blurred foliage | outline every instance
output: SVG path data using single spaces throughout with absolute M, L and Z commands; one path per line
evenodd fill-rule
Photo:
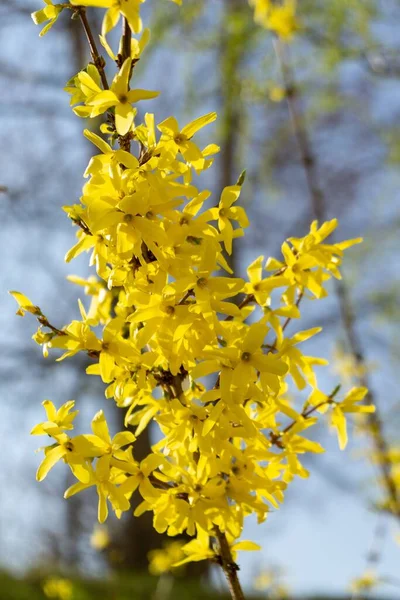
M 77 579 L 72 580 L 73 590 L 70 600 L 157 600 L 156 592 L 158 579 L 153 577 L 143 575 L 134 577 L 128 576 L 105 581 Z M 0 600 L 49 600 L 43 591 L 43 585 L 47 578 L 37 575 L 32 575 L 23 579 L 17 579 L 4 572 L 0 573 Z M 163 600 L 205 600 L 227 600 L 231 596 L 214 592 L 207 587 L 202 587 L 197 580 L 188 580 L 180 581 L 176 579 L 168 595 L 162 595 Z M 345 600 L 345 597 L 322 596 L 301 597 L 297 596 L 298 600 Z M 247 596 L 250 600 L 266 600 L 266 594 L 256 595 L 251 594 Z M 369 597 L 369 600 L 379 600 L 378 597 Z

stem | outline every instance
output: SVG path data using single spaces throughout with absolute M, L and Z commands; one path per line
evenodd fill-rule
M 194 292 L 193 291 L 192 289 L 189 289 L 178 303 L 178 306 L 181 305 L 185 304 L 186 300 L 191 296 L 192 296 Z
M 378 468 L 380 468 L 384 483 L 391 505 L 391 510 L 399 520 L 400 518 L 400 504 L 396 482 L 392 475 L 392 464 L 389 455 L 389 445 L 385 437 L 382 419 L 378 410 L 377 401 L 376 397 L 371 390 L 366 372 L 366 361 L 355 327 L 355 317 L 346 287 L 344 286 L 343 282 L 338 281 L 336 287 L 337 293 L 339 300 L 340 311 L 349 348 L 360 373 L 358 377 L 359 383 L 369 389 L 365 400 L 368 405 L 375 405 L 375 413 L 368 413 L 367 420 L 372 439 L 378 458 Z
M 225 534 L 217 526 L 214 531 L 218 544 L 219 559 L 221 567 L 225 574 L 228 584 L 232 600 L 245 600 L 245 598 L 240 584 L 237 572 L 240 569 L 233 559 L 229 545 Z
M 67 335 L 66 332 L 65 332 L 54 326 L 48 321 L 47 317 L 41 313 L 37 318 L 38 322 L 43 326 L 48 328 L 49 329 L 55 334 L 58 336 L 63 336 Z
M 238 306 L 239 310 L 243 308 L 255 300 L 253 293 L 248 295 L 246 295 L 246 296 Z M 232 321 L 234 317 L 233 316 L 229 316 L 225 318 L 224 321 Z
M 303 409 L 301 415 L 305 420 L 313 414 L 313 413 L 327 404 L 332 404 L 333 400 L 340 388 L 338 385 L 333 391 L 327 398 L 316 405 Z M 280 433 L 276 434 L 271 432 L 270 436 L 270 440 L 272 444 L 276 445 L 282 448 L 282 444 L 280 442 L 281 437 L 285 434 L 289 432 L 296 424 L 298 420 L 294 420 L 286 426 Z
M 120 69 L 125 61 L 125 60 L 130 59 L 131 55 L 131 42 L 132 36 L 131 29 L 126 18 L 124 16 L 123 21 L 122 30 L 121 51 L 119 65 Z M 129 131 L 126 135 L 119 138 L 119 142 L 121 149 L 122 149 L 130 154 L 131 148 L 131 135 Z M 128 90 L 130 77 L 132 73 L 132 63 L 130 73 L 128 80 Z
M 322 220 L 324 215 L 324 194 L 319 184 L 315 158 L 313 154 L 307 130 L 304 123 L 304 118 L 298 109 L 296 101 L 299 97 L 299 92 L 295 82 L 290 63 L 285 54 L 282 42 L 277 37 L 274 41 L 274 48 L 281 71 L 284 85 L 286 98 L 294 135 L 298 145 L 299 151 L 305 174 L 313 213 L 316 219 Z
M 132 35 L 131 33 L 131 29 L 128 22 L 124 16 L 123 23 L 122 43 L 121 52 L 121 62 L 123 63 L 126 59 L 131 57 L 131 39 Z
M 87 38 L 90 49 L 91 56 L 93 61 L 99 72 L 102 83 L 105 90 L 109 89 L 108 83 L 104 69 L 106 63 L 104 59 L 100 54 L 97 48 L 95 40 L 86 16 L 86 9 L 82 7 L 79 7 L 76 12 L 78 13 Z
M 387 520 L 377 522 L 374 532 L 370 548 L 366 556 L 366 560 L 365 571 L 375 571 L 382 559 L 383 550 L 385 538 L 388 532 L 387 527 Z M 354 592 L 350 599 L 351 600 L 361 600 L 365 597 L 361 590 Z
M 338 298 L 342 323 L 352 357 L 361 374 L 358 378 L 359 384 L 367 388 L 366 404 L 375 406 L 375 413 L 368 413 L 367 418 L 374 448 L 379 460 L 378 464 L 390 504 L 390 511 L 400 520 L 400 505 L 397 486 L 392 474 L 392 465 L 389 455 L 389 445 L 385 437 L 383 423 L 379 413 L 377 399 L 371 390 L 367 376 L 366 361 L 359 338 L 356 331 L 356 318 L 346 286 L 343 279 L 336 283 L 336 293 Z M 324 194 L 319 184 L 315 158 L 304 120 L 298 108 L 298 104 L 300 97 L 299 89 L 296 85 L 289 59 L 284 51 L 282 42 L 276 38 L 274 45 L 277 58 L 281 70 L 293 132 L 298 144 L 301 159 L 305 173 L 308 187 L 312 213 L 317 220 L 324 220 L 326 213 L 326 204 Z
M 303 290 L 299 292 L 298 297 L 296 301 L 295 306 L 298 308 L 300 304 L 304 294 L 304 290 Z M 292 317 L 288 317 L 285 321 L 282 326 L 282 331 L 286 331 L 285 330 L 288 326 L 290 323 L 292 319 Z M 277 343 L 277 340 L 274 341 L 276 342 L 272 345 L 276 347 Z
M 265 344 L 264 343 L 263 348 L 267 348 L 269 353 L 277 351 L 278 338 L 276 337 L 273 343 L 271 344 Z M 299 292 L 295 305 L 298 308 L 304 295 L 304 290 L 303 290 Z M 287 317 L 282 326 L 282 331 L 285 331 L 288 326 L 292 320 L 292 317 Z

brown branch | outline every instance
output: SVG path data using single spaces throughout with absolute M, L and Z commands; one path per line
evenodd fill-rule
M 307 130 L 304 121 L 304 117 L 299 110 L 296 102 L 299 98 L 299 91 L 296 85 L 290 62 L 287 57 L 287 49 L 277 37 L 274 41 L 274 47 L 278 62 L 281 70 L 287 103 L 294 135 L 296 139 L 302 164 L 304 169 L 312 207 L 312 211 L 316 219 L 322 220 L 324 213 L 324 195 L 319 183 L 316 162 L 312 149 Z
M 239 310 L 243 308 L 255 300 L 253 293 L 248 295 L 246 295 L 246 296 L 238 306 Z M 234 317 L 233 316 L 229 316 L 225 318 L 224 321 L 232 321 Z
M 97 48 L 96 44 L 95 39 L 91 30 L 86 14 L 86 9 L 82 7 L 78 7 L 76 11 L 77 15 L 78 14 L 86 35 L 90 49 L 91 56 L 94 64 L 99 72 L 102 83 L 105 90 L 109 89 L 108 83 L 104 68 L 106 64 L 104 58 L 100 54 Z
M 342 323 L 348 346 L 361 375 L 358 376 L 359 384 L 367 388 L 366 404 L 375 406 L 375 412 L 367 414 L 367 420 L 371 434 L 373 445 L 378 457 L 378 463 L 391 507 L 391 512 L 400 518 L 400 505 L 396 483 L 391 472 L 392 466 L 389 455 L 389 445 L 385 437 L 383 424 L 379 411 L 377 399 L 371 388 L 366 369 L 366 362 L 359 337 L 356 331 L 356 318 L 346 286 L 343 279 L 336 284 L 336 291 L 338 298 Z M 325 218 L 326 210 L 326 204 L 323 191 L 319 184 L 315 158 L 304 120 L 298 107 L 300 96 L 288 57 L 280 40 L 275 40 L 274 45 L 277 58 L 281 69 L 287 102 L 294 134 L 298 144 L 301 159 L 306 177 L 313 217 L 321 221 Z
M 364 572 L 376 570 L 383 557 L 383 550 L 385 538 L 388 532 L 386 520 L 379 520 L 375 527 L 371 544 L 366 556 L 366 563 Z M 360 590 L 355 590 L 350 600 L 362 600 L 363 596 Z M 381 519 L 382 515 L 380 515 Z
M 124 16 L 123 20 L 122 31 L 121 54 L 118 55 L 118 64 L 120 68 L 127 59 L 131 57 L 131 40 L 132 38 L 131 29 L 126 18 Z M 125 136 L 120 136 L 118 140 L 121 148 L 126 152 L 130 153 L 131 147 L 131 132 L 128 132 Z M 131 65 L 130 75 L 128 79 L 128 90 L 129 88 L 129 80 L 132 73 L 133 63 Z
M 189 289 L 178 303 L 177 305 L 183 305 L 185 304 L 187 299 L 194 294 L 193 289 Z
M 268 353 L 277 351 L 278 338 L 276 335 L 274 342 L 271 344 L 263 344 L 263 346 L 262 347 L 267 349 Z M 304 290 L 303 290 L 299 292 L 295 305 L 298 308 L 304 295 Z M 292 317 L 287 317 L 282 326 L 282 331 L 285 331 L 288 326 L 292 320 Z
M 343 281 L 338 281 L 336 285 L 336 289 L 339 300 L 340 312 L 348 345 L 359 373 L 357 377 L 360 384 L 368 389 L 365 400 L 367 404 L 375 406 L 375 412 L 367 414 L 367 421 L 371 434 L 374 447 L 377 454 L 378 463 L 390 502 L 393 506 L 390 507 L 393 513 L 400 519 L 400 504 L 396 482 L 392 475 L 392 465 L 389 453 L 389 445 L 385 437 L 383 423 L 378 409 L 376 396 L 371 390 L 366 368 L 366 361 L 356 329 L 356 323 L 355 316 L 346 286 L 344 285 Z
M 340 389 L 340 385 L 338 385 L 331 393 L 327 398 L 316 405 L 304 408 L 300 416 L 306 419 L 310 417 L 316 411 L 327 404 L 333 404 L 336 395 Z M 270 434 L 270 440 L 273 445 L 277 445 L 278 447 L 283 448 L 283 445 L 280 441 L 281 437 L 285 434 L 289 432 L 296 424 L 298 420 L 294 420 L 286 426 L 282 431 L 276 434 L 272 432 Z
M 218 561 L 223 570 L 227 580 L 232 600 L 245 600 L 245 599 L 237 573 L 239 568 L 233 559 L 231 551 L 225 533 L 221 532 L 218 526 L 214 528 L 215 534 L 218 544 Z
M 131 40 L 132 36 L 130 27 L 126 18 L 124 16 L 123 23 L 122 43 L 121 52 L 121 60 L 122 64 L 126 59 L 131 57 Z
M 41 313 L 40 314 L 37 318 L 38 322 L 43 326 L 48 328 L 49 329 L 55 334 L 58 336 L 63 336 L 68 335 L 64 331 L 52 325 L 48 320 L 46 316 Z
M 75 224 L 81 228 L 85 234 L 91 236 L 93 235 L 90 230 L 86 223 L 80 218 L 76 218 L 78 219 L 71 219 L 73 222 Z
M 298 297 L 296 301 L 295 306 L 298 308 L 304 295 L 304 291 L 303 289 L 300 293 L 299 291 Z M 282 326 L 282 330 L 285 331 L 292 319 L 292 317 L 288 317 L 285 321 Z M 275 342 L 273 345 L 276 347 L 277 341 L 276 339 Z

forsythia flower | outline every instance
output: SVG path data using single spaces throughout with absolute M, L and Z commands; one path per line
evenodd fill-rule
M 215 548 L 210 548 L 209 541 L 209 535 L 199 527 L 198 528 L 197 537 L 183 546 L 182 549 L 187 556 L 175 564 L 175 566 L 179 566 L 189 562 L 196 562 L 206 559 L 217 560 L 218 554 Z M 239 542 L 229 544 L 230 550 L 233 560 L 236 560 L 237 551 L 242 550 L 248 551 L 259 550 L 261 546 L 249 541 L 244 540 Z
M 350 587 L 353 593 L 357 594 L 362 593 L 369 592 L 379 584 L 379 579 L 374 571 L 368 569 L 362 576 L 353 580 Z
M 70 0 L 71 5 L 80 6 L 91 6 L 108 9 L 104 17 L 102 28 L 102 35 L 106 34 L 118 24 L 121 16 L 125 17 L 134 33 L 139 33 L 142 28 L 142 22 L 140 16 L 140 5 L 146 0 Z
M 50 598 L 61 600 L 68 600 L 73 597 L 73 585 L 71 581 L 67 579 L 58 577 L 52 577 L 45 580 L 43 586 L 43 590 L 45 595 Z
M 99 551 L 103 550 L 109 546 L 110 542 L 110 537 L 106 526 L 102 525 L 96 525 L 94 529 L 90 538 L 90 543 L 92 547 Z
M 348 353 L 344 352 L 342 348 L 338 347 L 334 349 L 333 358 L 333 366 L 332 371 L 338 374 L 344 382 L 349 383 L 362 377 L 365 376 L 367 371 L 371 372 L 375 366 L 373 363 L 368 362 L 364 365 L 357 364 L 354 356 Z
M 283 600 L 290 597 L 288 587 L 281 582 L 282 574 L 281 570 L 276 568 L 269 568 L 261 571 L 254 580 L 253 586 L 255 590 L 264 591 L 268 594 L 268 598 Z
M 73 426 L 72 422 L 75 418 L 79 411 L 70 412 L 75 405 L 75 401 L 70 401 L 64 404 L 58 411 L 50 400 L 45 400 L 42 404 L 46 410 L 47 421 L 38 425 L 31 430 L 31 435 L 47 435 L 59 434 L 63 432 L 63 430 L 72 430 Z
M 346 396 L 342 402 L 334 407 L 331 417 L 331 424 L 337 431 L 340 449 L 344 449 L 347 444 L 348 439 L 347 436 L 347 430 L 345 414 L 348 413 L 371 413 L 375 411 L 375 407 L 371 405 L 361 405 L 357 403 L 362 401 L 368 392 L 367 388 L 361 388 L 353 388 Z
M 47 21 L 49 21 L 41 31 L 39 35 L 42 36 L 46 34 L 55 23 L 57 20 L 64 7 L 59 4 L 53 5 L 52 0 L 43 0 L 46 5 L 43 9 L 33 12 L 31 16 L 35 24 L 41 24 Z
M 184 556 L 183 548 L 184 544 L 183 542 L 176 541 L 164 544 L 163 548 L 152 550 L 148 553 L 149 565 L 149 572 L 153 575 L 158 576 L 175 570 L 175 564 L 182 560 Z
M 160 167 L 171 162 L 175 158 L 177 153 L 180 152 L 186 161 L 190 163 L 198 163 L 199 159 L 204 165 L 203 154 L 191 139 L 197 131 L 216 120 L 217 114 L 212 112 L 197 119 L 186 125 L 180 130 L 177 120 L 173 117 L 168 118 L 158 125 L 158 129 L 162 132 L 161 143 L 163 148 L 165 160 Z
M 284 0 L 278 3 L 273 0 L 249 0 L 250 5 L 254 7 L 255 11 L 254 17 L 256 22 L 275 33 L 284 40 L 290 40 L 298 28 L 298 24 L 296 18 L 296 0 Z
M 19 306 L 19 308 L 16 314 L 20 316 L 24 316 L 25 312 L 29 312 L 35 315 L 41 315 L 40 308 L 36 306 L 23 294 L 19 292 L 15 291 L 9 291 L 10 295 L 12 295 L 17 302 Z
M 160 92 L 139 89 L 129 90 L 128 86 L 131 75 L 131 59 L 127 58 L 121 69 L 114 79 L 109 90 L 102 90 L 99 85 L 100 84 L 96 70 L 92 71 L 92 77 L 89 72 L 83 71 L 78 74 L 76 84 L 77 88 L 80 89 L 83 95 L 82 97 L 73 96 L 73 100 L 81 100 L 85 103 L 84 107 L 75 108 L 74 111 L 80 116 L 93 118 L 103 113 L 109 109 L 114 108 L 116 130 L 119 135 L 125 135 L 131 127 L 136 111 L 131 105 L 141 100 L 151 99 L 157 97 Z
M 104 413 L 100 410 L 92 419 L 92 433 L 73 436 L 74 404 L 71 400 L 58 409 L 47 399 L 44 403 L 47 419 L 34 427 L 31 434 L 52 437 L 36 475 L 41 481 L 59 460 L 68 465 L 77 480 L 65 493 L 65 499 L 94 486 L 98 494 L 98 519 L 103 524 L 111 507 L 117 517 L 131 509 L 131 497 L 137 490 L 142 499 L 134 514 L 152 511 L 154 528 L 173 537 L 185 533 L 193 539 L 180 548 L 176 545 L 150 555 L 151 569 L 158 573 L 191 561 L 208 559 L 221 562 L 224 548 L 234 562 L 237 551 L 259 549 L 253 542 L 239 541 L 245 517 L 255 515 L 260 523 L 283 502 L 285 491 L 293 479 L 310 475 L 301 462 L 304 453 L 323 453 L 321 445 L 307 438 L 307 431 L 325 414 L 338 433 L 340 448 L 346 445 L 346 414 L 372 412 L 371 404 L 359 404 L 368 390 L 354 387 L 341 401 L 337 399 L 338 387 L 329 395 L 319 389 L 314 367 L 327 361 L 304 354 L 303 344 L 322 329 L 315 327 L 287 335 L 288 321 L 300 318 L 300 302 L 308 297 L 324 298 L 330 278 L 339 278 L 344 251 L 362 239 L 329 244 L 327 239 L 337 226 L 336 218 L 324 223 L 313 222 L 307 235 L 285 239 L 279 259 L 260 256 L 249 265 L 246 279 L 234 277 L 225 255 L 231 253 L 233 240 L 249 225 L 242 203 L 244 174 L 215 199 L 209 190 L 198 189 L 196 176 L 210 167 L 218 148 L 214 143 L 202 148 L 193 140 L 196 133 L 216 119 L 215 111 L 201 116 L 181 128 L 173 115 L 160 122 L 150 112 L 136 125 L 136 101 L 155 97 L 159 92 L 128 89 L 132 70 L 149 36 L 145 32 L 140 40 L 131 40 L 124 61 L 117 55 L 119 70 L 108 90 L 99 62 L 90 64 L 67 84 L 76 115 L 92 118 L 108 111 L 108 121 L 101 129 L 109 141 L 86 129 L 84 135 L 97 148 L 84 174 L 86 179 L 79 203 L 63 208 L 77 229 L 76 242 L 66 256 L 67 262 L 85 251 L 96 274 L 88 279 L 69 277 L 91 300 L 88 308 L 79 300 L 80 318 L 58 328 L 22 293 L 12 292 L 22 316 L 29 311 L 41 324 L 33 339 L 45 348 L 62 351 L 59 361 L 83 351 L 92 361 L 86 373 L 103 378 L 107 394 L 125 414 L 126 429 L 111 437 Z M 107 8 L 102 35 L 114 27 L 122 14 L 136 33 L 141 27 L 140 0 L 79 0 L 79 5 Z M 265 0 L 253 0 L 257 17 L 285 38 L 289 36 L 295 3 L 288 1 L 279 6 Z M 135 457 L 135 441 L 152 421 L 157 423 L 162 436 L 140 463 Z M 299 409 L 287 394 L 290 378 L 301 391 L 308 386 L 308 399 Z M 109 56 L 116 58 L 102 37 Z M 137 153 L 129 152 L 132 143 L 137 146 Z

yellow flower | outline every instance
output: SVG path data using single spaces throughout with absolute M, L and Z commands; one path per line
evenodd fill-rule
M 103 550 L 109 546 L 110 542 L 110 537 L 106 526 L 102 525 L 96 525 L 94 529 L 90 538 L 90 542 L 92 547 L 99 551 Z
M 49 400 L 44 400 L 42 404 L 46 411 L 47 421 L 39 424 L 34 427 L 31 432 L 31 435 L 47 435 L 59 434 L 66 430 L 72 430 L 73 426 L 72 422 L 80 411 L 69 412 L 75 405 L 74 401 L 70 401 L 64 404 L 57 410 L 53 403 Z
M 212 531 L 211 535 L 200 527 L 197 527 L 197 534 L 196 538 L 192 540 L 182 547 L 183 552 L 187 555 L 187 557 L 177 562 L 174 566 L 179 566 L 189 562 L 197 562 L 203 560 L 210 559 L 216 561 L 218 556 L 216 548 L 212 548 L 210 544 L 210 537 L 215 537 L 215 535 Z M 260 550 L 260 546 L 252 542 L 244 540 L 236 543 L 235 540 L 228 536 L 230 550 L 233 560 L 236 561 L 237 551 L 242 550 L 249 551 Z
M 340 279 L 339 267 L 343 256 L 343 250 L 361 242 L 363 238 L 357 238 L 333 244 L 322 243 L 336 228 L 338 223 L 336 218 L 319 226 L 317 221 L 312 222 L 309 234 L 302 238 L 290 238 L 282 244 L 282 253 L 284 258 L 282 262 L 272 258 L 267 260 L 266 270 L 279 271 L 288 279 L 288 285 L 297 286 L 301 289 L 308 288 L 316 298 L 324 298 L 328 294 L 322 285 L 332 277 Z
M 143 32 L 141 38 L 138 40 L 134 38 L 131 39 L 131 59 L 137 61 L 140 57 L 144 49 L 148 43 L 150 38 L 150 31 L 147 27 Z M 118 55 L 114 53 L 107 41 L 105 35 L 100 35 L 99 38 L 101 43 L 105 49 L 108 55 L 112 60 L 117 61 Z
M 270 87 L 269 92 L 269 96 L 272 102 L 280 102 L 285 98 L 286 94 L 286 93 L 285 89 L 280 86 L 276 85 L 274 85 Z
M 132 125 L 135 114 L 135 110 L 131 105 L 141 100 L 151 99 L 158 96 L 159 92 L 140 89 L 129 90 L 129 82 L 131 75 L 131 58 L 127 58 L 123 64 L 121 69 L 114 78 L 109 90 L 102 90 L 94 80 L 84 70 L 78 75 L 80 82 L 92 91 L 85 103 L 90 109 L 90 117 L 95 117 L 113 107 L 115 111 L 115 123 L 116 129 L 119 135 L 124 135 L 128 132 Z
M 283 5 L 276 5 L 272 6 L 265 22 L 265 26 L 276 33 L 280 37 L 285 40 L 290 40 L 299 27 L 296 17 L 296 0 L 284 0 Z
M 23 294 L 19 292 L 15 291 L 9 291 L 9 294 L 12 295 L 17 302 L 19 306 L 19 308 L 16 314 L 20 316 L 24 316 L 25 312 L 28 312 L 37 316 L 39 316 L 42 314 L 40 308 L 36 306 Z
M 86 458 L 106 456 L 110 462 L 112 456 L 118 456 L 121 448 L 134 442 L 136 438 L 131 432 L 127 431 L 119 432 L 111 439 L 107 423 L 101 409 L 94 417 L 92 421 L 92 428 L 93 434 L 85 434 L 75 437 L 72 442 L 75 450 L 80 454 Z
M 73 596 L 73 585 L 71 581 L 67 579 L 58 577 L 49 577 L 43 584 L 43 589 L 44 593 L 48 598 L 52 598 L 60 600 L 70 600 Z
M 180 560 L 173 565 L 174 567 L 180 566 L 189 562 L 196 562 L 208 559 L 216 559 L 216 554 L 214 550 L 210 548 L 210 538 L 209 534 L 198 526 L 197 529 L 197 534 L 196 538 L 187 543 L 182 547 L 182 551 L 186 554 L 186 558 Z
M 52 0 L 43 0 L 46 5 L 43 9 L 33 12 L 31 16 L 35 24 L 41 24 L 47 21 L 49 21 L 41 31 L 39 35 L 42 36 L 46 34 L 55 23 L 57 20 L 64 7 L 60 4 L 53 5 Z
M 115 475 L 110 466 L 109 457 L 103 456 L 97 460 L 95 468 L 89 466 L 90 478 L 87 483 L 78 482 L 67 489 L 64 495 L 66 499 L 95 485 L 98 496 L 98 519 L 100 523 L 104 523 L 108 515 L 108 500 L 119 518 L 122 511 L 127 511 L 130 507 L 130 503 L 121 491 L 120 486 L 116 485 L 115 480 Z
M 367 570 L 361 577 L 354 579 L 351 583 L 351 590 L 355 593 L 359 593 L 368 592 L 377 586 L 379 582 L 379 578 L 378 578 L 376 573 L 372 570 Z
M 215 220 L 218 220 L 218 225 L 226 250 L 230 255 L 232 252 L 232 243 L 234 232 L 231 221 L 237 221 L 242 228 L 248 227 L 249 223 L 246 213 L 242 207 L 232 207 L 239 197 L 241 190 L 241 185 L 236 185 L 233 186 L 224 187 L 218 207 L 210 210 L 206 215 L 210 214 Z
M 152 575 L 159 576 L 174 570 L 174 565 L 185 557 L 182 548 L 185 542 L 178 541 L 165 543 L 163 548 L 152 550 L 148 553 L 149 565 L 149 571 Z
M 142 26 L 142 22 L 140 16 L 140 5 L 146 0 L 70 0 L 70 4 L 77 6 L 90 6 L 108 9 L 103 20 L 102 33 L 103 37 L 106 34 L 117 25 L 120 19 L 121 15 L 125 17 L 134 33 L 140 33 Z
M 158 125 L 158 129 L 162 132 L 161 143 L 163 161 L 160 166 L 161 169 L 165 165 L 169 165 L 179 151 L 187 162 L 195 162 L 203 159 L 203 155 L 201 151 L 191 139 L 200 129 L 216 120 L 217 116 L 216 112 L 211 112 L 191 122 L 180 130 L 178 122 L 173 116 L 166 119 Z
M 246 294 L 254 296 L 258 304 L 262 306 L 266 304 L 272 290 L 278 287 L 286 287 L 288 284 L 287 278 L 283 275 L 279 276 L 276 275 L 263 279 L 262 276 L 263 269 L 262 264 L 264 261 L 264 256 L 259 256 L 256 260 L 251 263 L 247 269 L 247 273 L 250 281 L 246 285 L 244 290 Z
M 362 401 L 368 392 L 367 388 L 363 387 L 352 388 L 342 401 L 334 406 L 331 417 L 331 426 L 337 430 L 339 445 L 340 449 L 342 450 L 346 447 L 348 439 L 347 434 L 347 428 L 345 414 L 348 413 L 371 413 L 375 412 L 375 407 L 369 404 L 359 405 L 358 403 Z
M 249 0 L 250 5 L 255 7 L 255 21 L 264 27 L 274 32 L 280 37 L 285 40 L 290 40 L 298 28 L 298 24 L 296 18 L 296 0 L 282 0 L 282 3 L 277 3 L 273 0 Z
M 42 481 L 57 462 L 63 459 L 70 467 L 75 476 L 81 481 L 89 481 L 89 471 L 84 457 L 76 451 L 72 440 L 66 434 L 62 433 L 60 434 L 52 434 L 56 441 L 56 444 L 44 448 L 45 453 L 45 457 L 39 466 L 37 471 L 36 478 L 38 481 Z

